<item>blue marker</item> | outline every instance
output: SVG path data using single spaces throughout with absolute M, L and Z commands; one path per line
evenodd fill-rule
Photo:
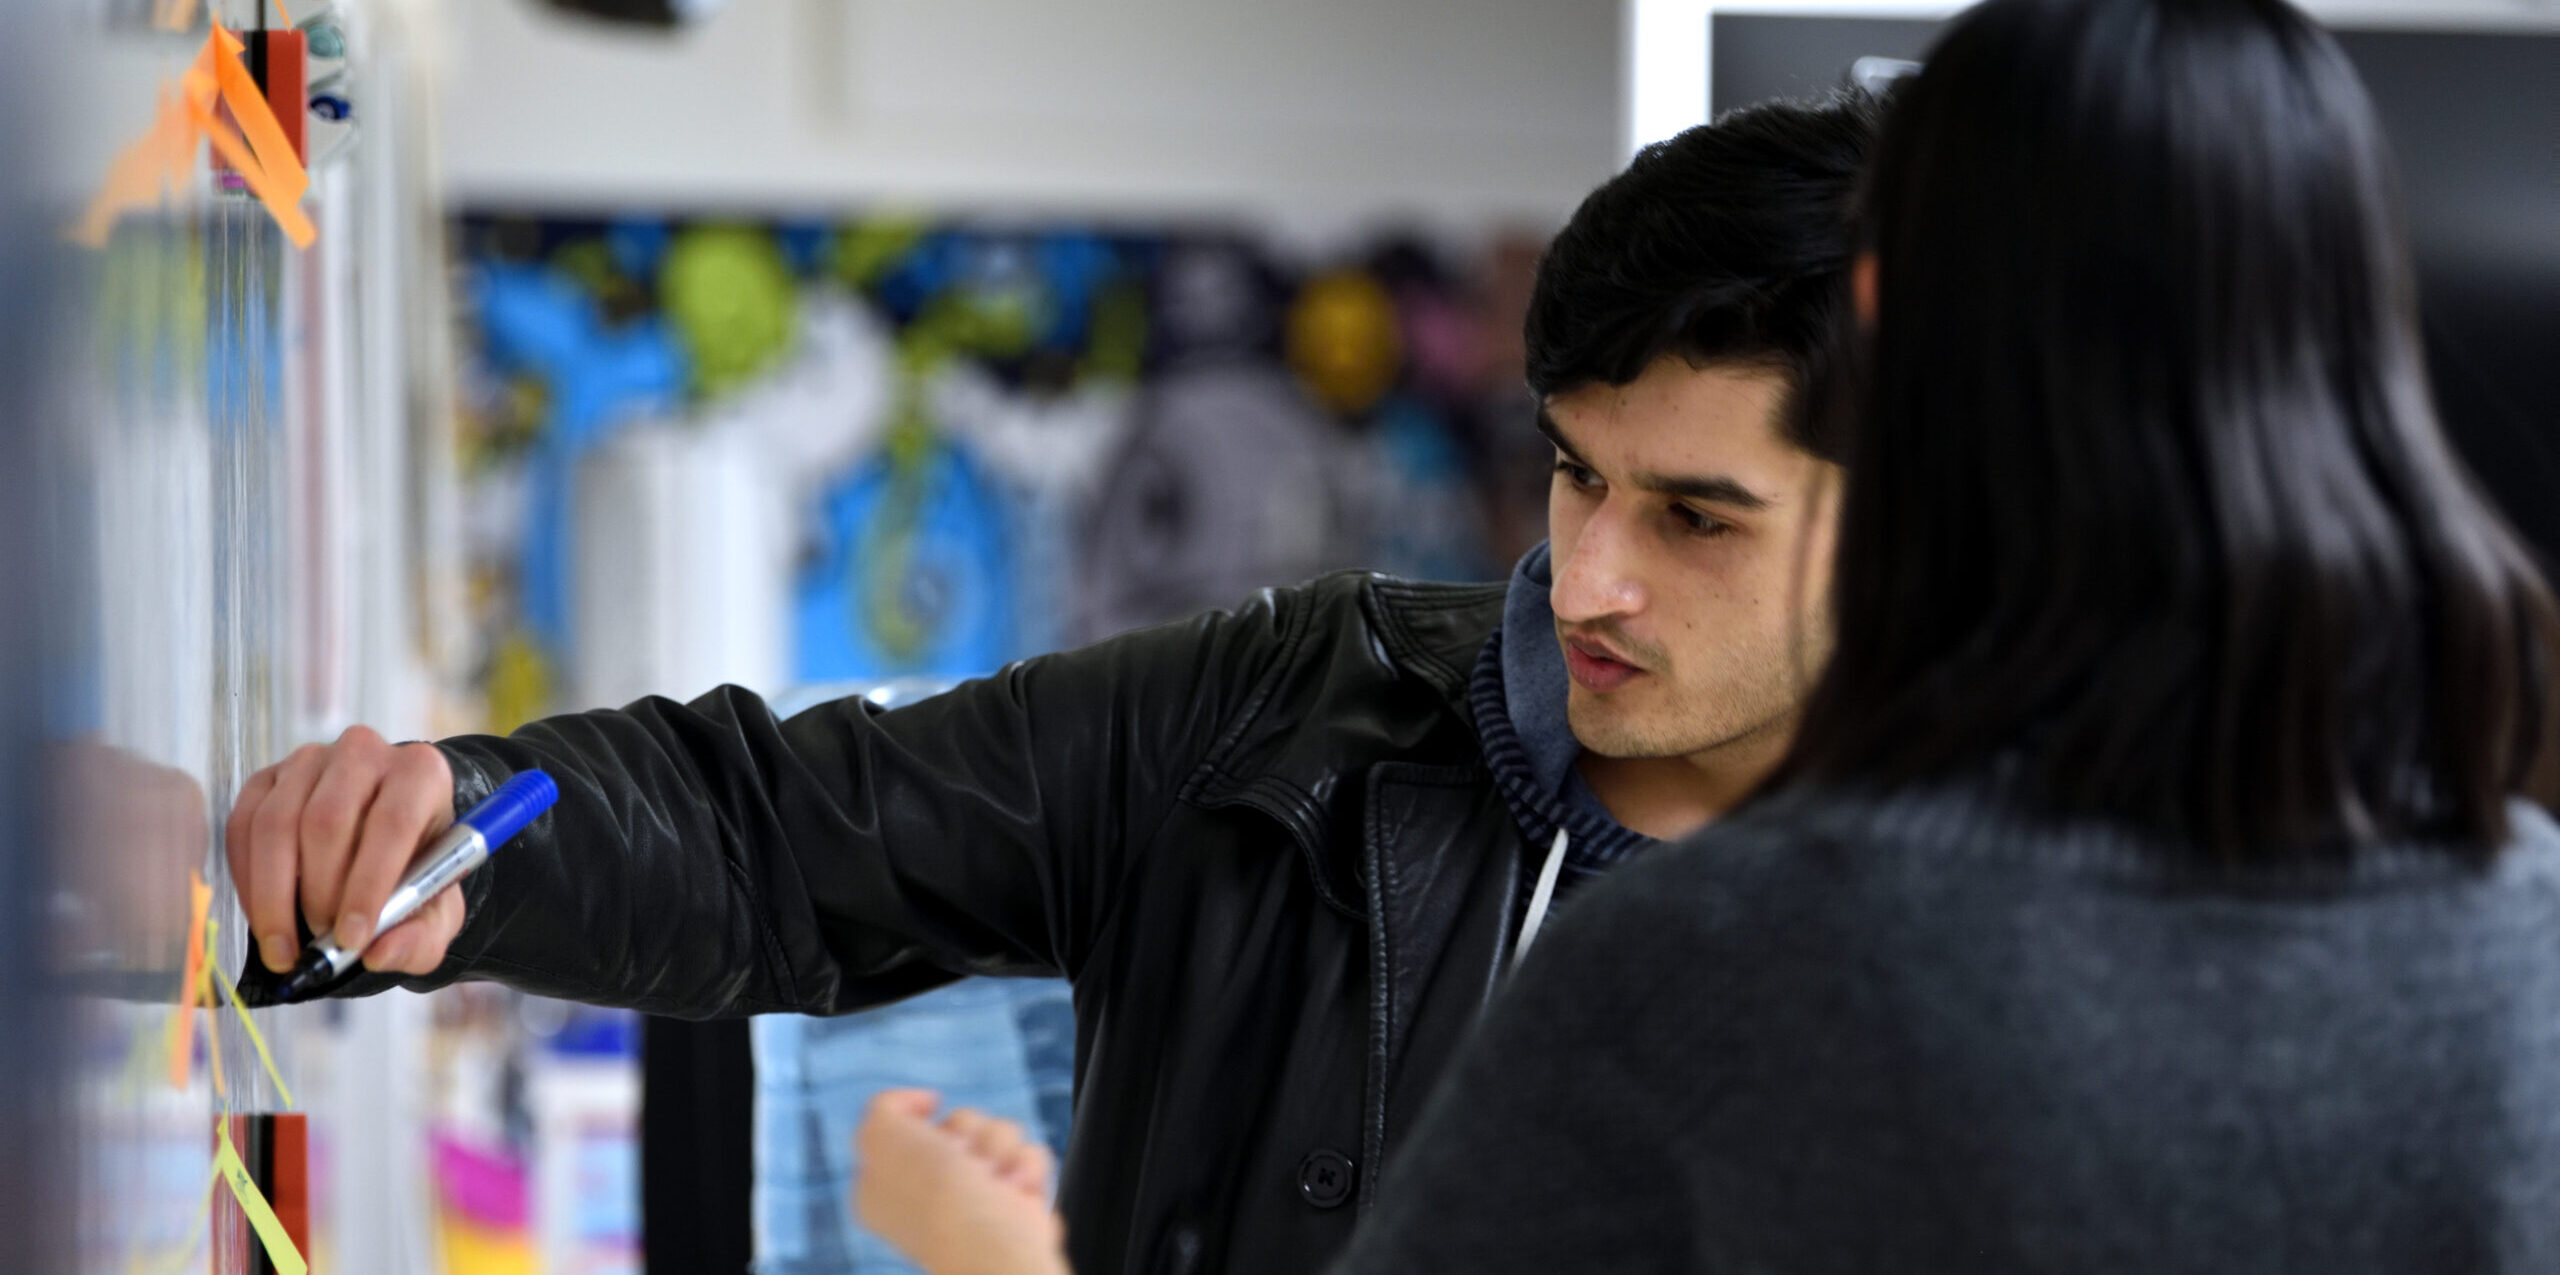
M 376 938 L 405 920 L 438 893 L 484 862 L 494 851 L 556 802 L 559 792 L 553 780 L 541 770 L 529 770 L 515 775 L 466 813 L 420 854 L 381 910 L 372 933 Z M 273 996 L 278 1003 L 290 1002 L 332 983 L 356 964 L 364 948 L 344 949 L 325 935 L 314 940 L 291 972 L 282 977 Z

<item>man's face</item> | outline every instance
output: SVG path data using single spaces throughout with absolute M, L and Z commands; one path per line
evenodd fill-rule
M 1688 756 L 1793 727 L 1797 708 L 1832 645 L 1827 607 L 1839 488 L 1838 468 L 1795 447 L 1778 429 L 1790 381 L 1782 372 L 1738 365 L 1694 366 L 1665 356 L 1625 386 L 1590 385 L 1546 398 L 1540 423 L 1559 451 L 1549 499 L 1554 611 L 1571 682 L 1568 720 L 1586 750 L 1617 758 Z

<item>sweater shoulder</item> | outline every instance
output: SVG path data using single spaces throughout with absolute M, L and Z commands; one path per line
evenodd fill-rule
M 2520 801 L 2510 810 L 2514 837 L 2492 857 L 2438 844 L 2365 846 L 2338 860 L 2231 870 L 2201 851 L 2104 821 L 2065 819 L 2028 812 L 1990 786 L 1969 784 L 1882 794 L 1817 790 L 1781 795 L 1611 874 L 1577 900 L 1572 916 L 1597 932 L 1642 933 L 1651 959 L 1760 964 L 1808 948 L 1794 939 L 1810 934 L 1849 948 L 1910 944 L 1969 960 L 1964 932 L 2009 926 L 2014 917 L 2074 916 L 2098 926 L 2078 941 L 2102 949 L 2120 936 L 2104 926 L 2117 921 L 2210 927 L 2218 916 L 2283 927 L 2452 926 L 2472 918 L 2523 910 L 2560 917 L 2560 828 L 2544 810 Z

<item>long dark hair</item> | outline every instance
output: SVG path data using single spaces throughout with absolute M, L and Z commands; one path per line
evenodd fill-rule
M 1836 647 L 1783 773 L 1795 779 L 1910 780 L 1982 763 L 2006 750 L 2024 757 L 2034 790 L 2066 812 L 2122 818 L 2240 861 L 2412 836 L 2492 848 L 2508 838 L 2507 800 L 2553 794 L 2560 612 L 2514 536 L 2478 493 L 2439 431 L 2424 370 L 2396 183 L 2369 99 L 2334 41 L 2281 0 L 1988 0 L 1959 20 L 1893 101 L 1863 195 L 1862 224 L 1878 259 L 1877 311 L 1862 393 L 1854 393 L 1835 585 Z

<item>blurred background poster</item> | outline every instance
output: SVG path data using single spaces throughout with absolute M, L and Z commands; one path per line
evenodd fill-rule
M 738 682 L 754 688 L 983 673 L 1013 659 L 1236 601 L 1263 586 L 1353 566 L 1439 579 L 1498 573 L 1539 534 L 1546 469 L 1522 399 L 1518 321 L 1540 239 L 1527 230 L 1471 241 L 1382 233 L 1309 254 L 1245 232 L 857 215 L 835 220 L 466 213 L 455 240 L 462 310 L 461 463 L 480 692 L 499 727 L 551 710 Z

